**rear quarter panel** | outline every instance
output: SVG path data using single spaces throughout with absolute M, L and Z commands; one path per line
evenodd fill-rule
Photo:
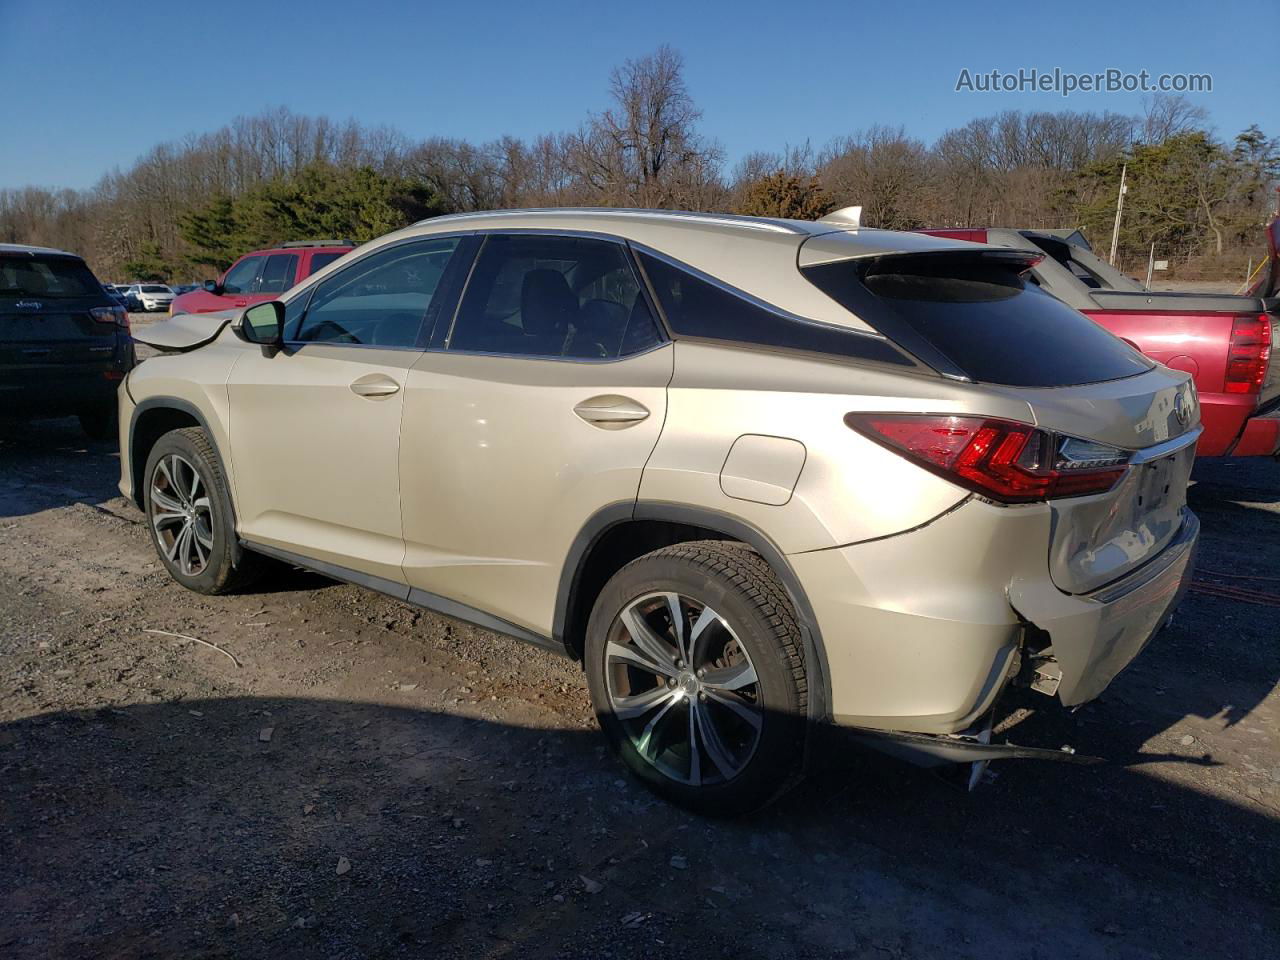
M 975 412 L 1029 422 L 1032 413 L 1027 402 L 934 377 L 899 373 L 875 367 L 744 348 L 679 341 L 675 345 L 675 372 L 668 394 L 667 422 L 641 480 L 640 500 L 678 503 L 731 515 L 763 532 L 785 553 L 809 551 L 891 535 L 929 521 L 967 498 L 967 491 L 925 471 L 847 427 L 842 418 L 851 411 Z M 729 495 L 751 485 L 777 488 L 774 464 L 762 464 L 760 477 L 745 476 L 728 457 L 736 441 L 745 436 L 781 438 L 804 446 L 803 465 L 789 497 L 769 495 L 765 503 Z M 725 483 L 726 463 L 734 478 Z M 792 444 L 780 444 L 778 450 L 793 450 Z

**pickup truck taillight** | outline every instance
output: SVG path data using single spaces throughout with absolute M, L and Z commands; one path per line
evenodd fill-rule
M 129 319 L 127 311 L 122 306 L 111 306 L 109 307 L 98 307 L 90 309 L 90 315 L 96 322 L 114 324 L 126 330 L 129 328 Z
M 1237 317 L 1233 322 L 1226 368 L 1225 393 L 1244 394 L 1259 392 L 1267 374 L 1271 345 L 1271 327 L 1268 315 Z
M 1105 444 L 1051 432 L 1017 421 L 973 416 L 849 413 L 844 418 L 846 425 L 939 476 L 1000 502 L 1021 503 L 1095 494 L 1110 490 L 1126 472 L 1131 453 Z

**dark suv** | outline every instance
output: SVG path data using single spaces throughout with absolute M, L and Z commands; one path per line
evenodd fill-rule
M 135 362 L 127 312 L 120 303 L 108 294 L 81 257 L 64 251 L 22 245 L 0 244 L 0 420 L 19 421 L 75 415 L 91 439 L 106 440 L 116 438 L 116 389 Z

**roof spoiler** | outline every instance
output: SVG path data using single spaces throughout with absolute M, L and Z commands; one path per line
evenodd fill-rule
M 857 205 L 840 208 L 820 218 L 817 222 L 833 224 L 855 229 L 860 228 L 860 222 L 862 211 L 862 205 Z
M 864 276 L 896 273 L 949 275 L 954 265 L 961 264 L 1000 266 L 1022 275 L 1034 267 L 1046 257 L 1043 253 L 1015 248 L 989 247 L 976 247 L 972 249 L 951 249 L 882 254 L 867 259 Z

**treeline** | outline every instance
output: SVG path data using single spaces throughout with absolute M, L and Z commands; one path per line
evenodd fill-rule
M 702 131 L 702 115 L 685 85 L 680 55 L 666 47 L 615 69 L 610 78 L 611 107 L 571 131 L 522 140 L 507 136 L 481 145 L 443 137 L 414 142 L 395 129 L 293 114 L 285 108 L 238 120 L 220 130 L 155 147 L 126 171 L 114 171 L 89 190 L 0 189 L 0 241 L 48 244 L 82 252 L 103 278 L 180 280 L 211 275 L 248 249 L 291 239 L 343 236 L 361 242 L 426 216 L 447 212 L 531 206 L 602 205 L 727 211 L 814 219 L 840 205 L 862 204 L 867 225 L 899 229 L 933 226 L 1083 227 L 1098 249 L 1108 247 L 1122 166 L 1129 185 L 1120 240 L 1121 266 L 1140 273 L 1153 242 L 1159 257 L 1204 274 L 1237 277 L 1264 252 L 1262 233 L 1280 176 L 1280 143 L 1254 126 L 1225 143 L 1208 132 L 1206 113 L 1178 97 L 1155 97 L 1142 116 L 1072 112 L 1008 112 L 974 120 L 926 145 L 901 128 L 873 127 L 814 148 L 809 144 L 750 154 L 729 170 L 722 147 Z

